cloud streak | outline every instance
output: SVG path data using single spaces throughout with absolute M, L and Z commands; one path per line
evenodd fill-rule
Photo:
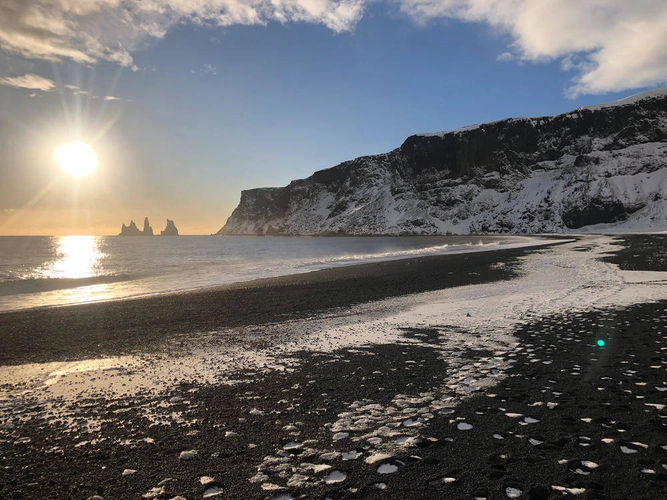
M 16 88 L 21 88 L 44 91 L 49 91 L 56 87 L 53 81 L 35 74 L 26 74 L 26 75 L 14 77 L 0 77 L 0 85 L 8 86 Z
M 89 65 L 104 59 L 137 70 L 132 54 L 152 40 L 159 40 L 176 25 L 186 23 L 207 27 L 299 22 L 321 24 L 337 34 L 353 30 L 371 3 L 379 10 L 382 1 L 388 6 L 398 6 L 403 14 L 421 26 L 446 18 L 486 25 L 509 39 L 509 46 L 500 50 L 499 61 L 531 62 L 536 63 L 559 61 L 563 70 L 574 73 L 568 94 L 574 97 L 581 94 L 596 94 L 667 83 L 667 2 L 662 0 L 454 0 L 3 0 L 0 4 L 0 50 L 30 59 L 54 61 L 70 60 Z

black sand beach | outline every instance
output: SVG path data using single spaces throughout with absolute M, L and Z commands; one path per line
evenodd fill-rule
M 662 499 L 667 495 L 667 301 L 622 308 L 599 308 L 586 312 L 533 318 L 514 330 L 519 345 L 508 354 L 507 377 L 491 389 L 480 390 L 452 408 L 435 405 L 429 390 L 449 369 L 435 348 L 450 332 L 447 325 L 425 325 L 403 331 L 405 337 L 422 343 L 379 345 L 321 353 L 300 352 L 294 371 L 255 370 L 236 374 L 236 385 L 213 385 L 173 382 L 173 392 L 158 398 L 144 392 L 117 402 L 96 398 L 80 402 L 78 421 L 45 424 L 42 415 L 49 410 L 41 402 L 26 406 L 17 399 L 2 401 L 1 414 L 10 415 L 0 429 L 0 498 L 188 498 L 262 499 L 281 498 L 392 498 L 495 499 L 515 498 Z M 0 315 L 1 364 L 64 360 L 166 349 L 165 335 L 180 334 L 196 343 L 197 333 L 227 326 L 275 323 L 392 296 L 514 277 L 518 257 L 532 250 L 511 250 L 375 264 L 179 295 Z M 395 408 L 387 431 L 419 426 L 419 438 L 406 441 L 394 454 L 378 455 L 375 442 L 353 440 L 373 419 L 386 420 L 388 407 Z M 629 268 L 652 270 L 661 260 L 661 239 L 621 239 L 617 259 Z M 151 406 L 187 416 L 188 426 L 154 424 L 142 409 Z M 457 353 L 482 371 L 492 352 L 471 349 Z M 347 436 L 332 440 L 332 423 L 349 420 Z M 89 420 L 101 423 L 99 432 L 86 432 Z M 389 441 L 402 438 L 389 432 L 374 439 Z

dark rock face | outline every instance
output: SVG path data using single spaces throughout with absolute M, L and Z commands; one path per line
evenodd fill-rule
M 144 221 L 144 224 L 143 235 L 148 236 L 153 236 L 153 230 L 149 223 L 149 221 L 147 217 L 146 217 Z
M 124 223 L 118 236 L 153 236 L 153 230 L 149 223 L 148 217 L 144 219 L 144 227 L 143 231 L 139 229 L 133 220 L 128 227 Z
M 131 221 L 130 225 L 128 226 L 127 227 L 124 223 L 122 226 L 121 231 L 118 236 L 139 236 L 144 235 L 142 231 L 138 229 L 134 221 Z
M 162 231 L 161 232 L 161 236 L 177 236 L 179 235 L 178 230 L 172 220 L 167 219 L 167 221 L 166 228 Z
M 630 215 L 644 206 L 632 207 L 627 207 L 617 200 L 592 199 L 586 206 L 580 207 L 574 207 L 563 213 L 562 218 L 566 227 L 572 229 L 577 229 L 588 225 L 606 223 L 613 223 L 627 220 Z
M 411 136 L 398 148 L 388 153 L 351 160 L 280 188 L 255 189 L 242 192 L 240 203 L 218 234 L 430 234 L 486 232 L 532 233 L 537 232 L 561 232 L 597 224 L 613 224 L 654 229 L 667 228 L 667 206 L 660 193 L 660 186 L 667 177 L 667 93 L 667 89 L 624 104 L 583 108 L 555 117 L 509 119 L 444 133 Z

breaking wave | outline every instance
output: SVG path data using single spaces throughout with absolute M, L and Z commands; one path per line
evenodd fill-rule
M 136 278 L 130 275 L 104 275 L 98 276 L 79 278 L 47 278 L 7 279 L 0 282 L 0 296 L 28 294 L 68 289 L 88 286 L 128 281 Z
M 422 248 L 395 250 L 377 253 L 360 254 L 336 256 L 301 264 L 297 268 L 317 269 L 344 266 L 372 262 L 403 259 L 401 258 L 422 257 L 452 253 L 460 253 L 491 248 L 492 247 L 501 245 L 500 241 L 489 242 L 478 241 L 462 244 L 445 244 Z

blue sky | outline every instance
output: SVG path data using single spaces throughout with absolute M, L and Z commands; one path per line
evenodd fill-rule
M 630 11 L 626 2 L 609 1 L 603 10 L 595 0 L 561 1 L 408 0 L 393 2 L 286 0 L 272 3 L 259 0 L 167 0 L 151 11 L 152 2 L 109 0 L 75 2 L 30 0 L 9 0 L 0 12 L 0 67 L 0 145 L 5 152 L 0 162 L 0 234 L 114 234 L 122 223 L 149 217 L 158 231 L 168 216 L 185 234 L 206 234 L 218 231 L 238 202 L 241 189 L 283 185 L 357 156 L 390 151 L 411 134 L 438 131 L 515 116 L 555 115 L 583 105 L 614 100 L 667 82 L 667 7 L 662 1 L 638 1 Z M 99 168 L 88 178 L 65 179 L 53 161 L 53 148 L 75 139 L 90 143 L 99 158 Z M 52 31 L 34 40 L 25 37 L 39 20 Z

